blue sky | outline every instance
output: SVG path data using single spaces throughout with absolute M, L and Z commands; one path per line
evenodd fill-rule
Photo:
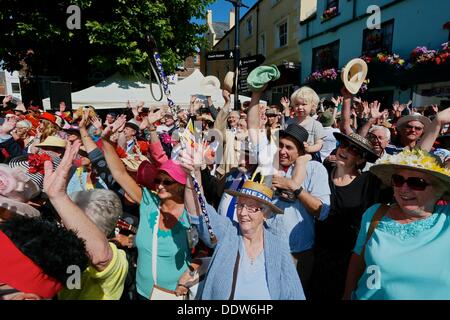
M 224 0 L 217 0 L 207 8 L 212 10 L 213 20 L 215 22 L 228 22 L 229 16 L 229 10 L 233 8 L 233 4 Z M 250 8 L 258 1 L 256 0 L 243 0 L 242 2 Z M 241 17 L 247 12 L 248 8 L 242 7 L 240 9 L 240 13 Z

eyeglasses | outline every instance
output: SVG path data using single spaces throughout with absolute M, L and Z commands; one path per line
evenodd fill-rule
M 257 207 L 249 206 L 245 204 L 241 203 L 237 203 L 239 204 L 236 204 L 236 209 L 240 211 L 245 207 L 248 212 L 253 214 L 259 212 L 263 210 L 261 207 Z
M 340 141 L 339 147 L 341 147 L 348 150 L 348 152 L 354 156 L 358 156 L 358 155 L 362 157 L 364 156 L 364 152 L 361 149 L 345 140 L 341 140 L 343 141 Z
M 405 181 L 409 188 L 416 191 L 422 191 L 426 189 L 426 187 L 430 185 L 430 184 L 425 181 L 424 179 L 417 177 L 410 177 L 406 179 L 402 176 L 401 175 L 393 174 L 391 179 L 394 186 L 398 188 L 400 188 L 404 185 Z
M 418 127 L 410 125 L 407 125 L 404 127 L 408 130 L 423 131 L 423 127 Z
M 176 181 L 171 180 L 167 180 L 156 178 L 154 180 L 155 185 L 159 185 L 162 184 L 164 186 L 170 186 L 176 183 Z

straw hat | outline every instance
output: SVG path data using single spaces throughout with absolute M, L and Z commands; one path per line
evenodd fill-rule
M 54 147 L 65 148 L 66 146 L 66 140 L 64 140 L 56 136 L 48 136 L 43 142 L 35 146 L 38 147 Z
M 401 117 L 397 122 L 397 128 L 401 128 L 404 125 L 412 121 L 416 121 L 421 122 L 424 126 L 424 131 L 430 124 L 431 126 L 431 120 L 428 118 L 419 114 L 420 115 L 410 115 Z
M 225 75 L 225 77 L 223 81 L 223 89 L 229 91 L 227 92 L 233 93 L 234 81 L 234 76 L 235 76 L 234 72 L 230 71 Z
M 200 86 L 200 93 L 205 96 L 212 96 L 218 90 L 220 90 L 220 82 L 218 78 L 214 76 L 207 76 L 201 81 Z
M 26 113 L 27 111 L 23 103 L 19 103 L 14 110 L 15 111 L 19 111 L 23 113 Z
M 363 60 L 359 58 L 356 58 L 347 63 L 343 69 L 341 73 L 341 77 L 344 84 L 346 88 L 349 92 L 353 94 L 357 94 L 361 87 L 366 77 L 367 77 L 368 69 L 367 63 Z
M 232 189 L 226 189 L 225 192 L 234 196 L 248 198 L 256 200 L 265 205 L 269 206 L 273 212 L 280 214 L 284 211 L 275 206 L 272 202 L 273 196 L 273 192 L 270 188 L 263 184 L 249 180 L 245 181 L 240 191 L 230 190 Z
M 389 185 L 391 184 L 391 178 L 394 173 L 401 169 L 404 169 L 421 172 L 429 175 L 442 182 L 447 188 L 445 195 L 446 199 L 450 199 L 450 170 L 443 167 L 438 158 L 423 150 L 419 149 L 415 149 L 411 150 L 405 150 L 398 154 L 394 155 L 386 155 L 377 161 L 369 170 L 380 179 L 384 184 Z

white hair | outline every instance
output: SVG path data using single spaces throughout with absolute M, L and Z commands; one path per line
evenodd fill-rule
M 110 190 L 98 189 L 75 192 L 69 195 L 73 202 L 85 212 L 86 214 L 105 235 L 109 236 L 114 229 L 119 218 L 122 214 L 122 205 L 120 199 L 115 192 Z
M 391 138 L 391 134 L 389 129 L 383 126 L 375 125 L 373 126 L 369 129 L 369 133 L 374 133 L 372 132 L 378 130 L 382 130 L 386 133 L 385 134 L 389 142 Z

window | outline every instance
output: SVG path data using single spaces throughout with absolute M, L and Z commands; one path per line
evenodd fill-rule
M 265 57 L 266 53 L 266 37 L 265 33 L 261 33 L 259 37 L 259 46 L 258 53 L 264 55 Z
M 340 42 L 339 40 L 332 43 L 322 46 L 313 49 L 313 55 L 312 72 L 329 69 L 333 68 L 338 69 L 339 61 L 339 50 Z
M 20 88 L 20 84 L 18 83 L 11 83 L 12 93 L 21 93 Z
M 246 20 L 246 30 L 247 34 L 245 35 L 250 36 L 251 36 L 253 32 L 253 26 L 252 17 L 251 17 Z
M 277 42 L 277 46 L 275 47 L 279 48 L 287 45 L 288 37 L 288 27 L 287 20 L 284 21 L 280 23 L 276 26 L 277 29 L 277 38 L 276 36 Z
M 376 54 L 380 52 L 384 52 L 391 53 L 392 51 L 393 34 L 394 26 L 394 20 L 391 20 L 382 24 L 380 29 L 372 29 L 374 30 L 366 29 L 363 32 L 363 38 L 362 53 L 365 55 L 372 55 Z
M 327 0 L 326 3 L 326 10 L 333 8 L 333 7 L 338 8 L 339 6 L 339 1 L 337 0 Z

